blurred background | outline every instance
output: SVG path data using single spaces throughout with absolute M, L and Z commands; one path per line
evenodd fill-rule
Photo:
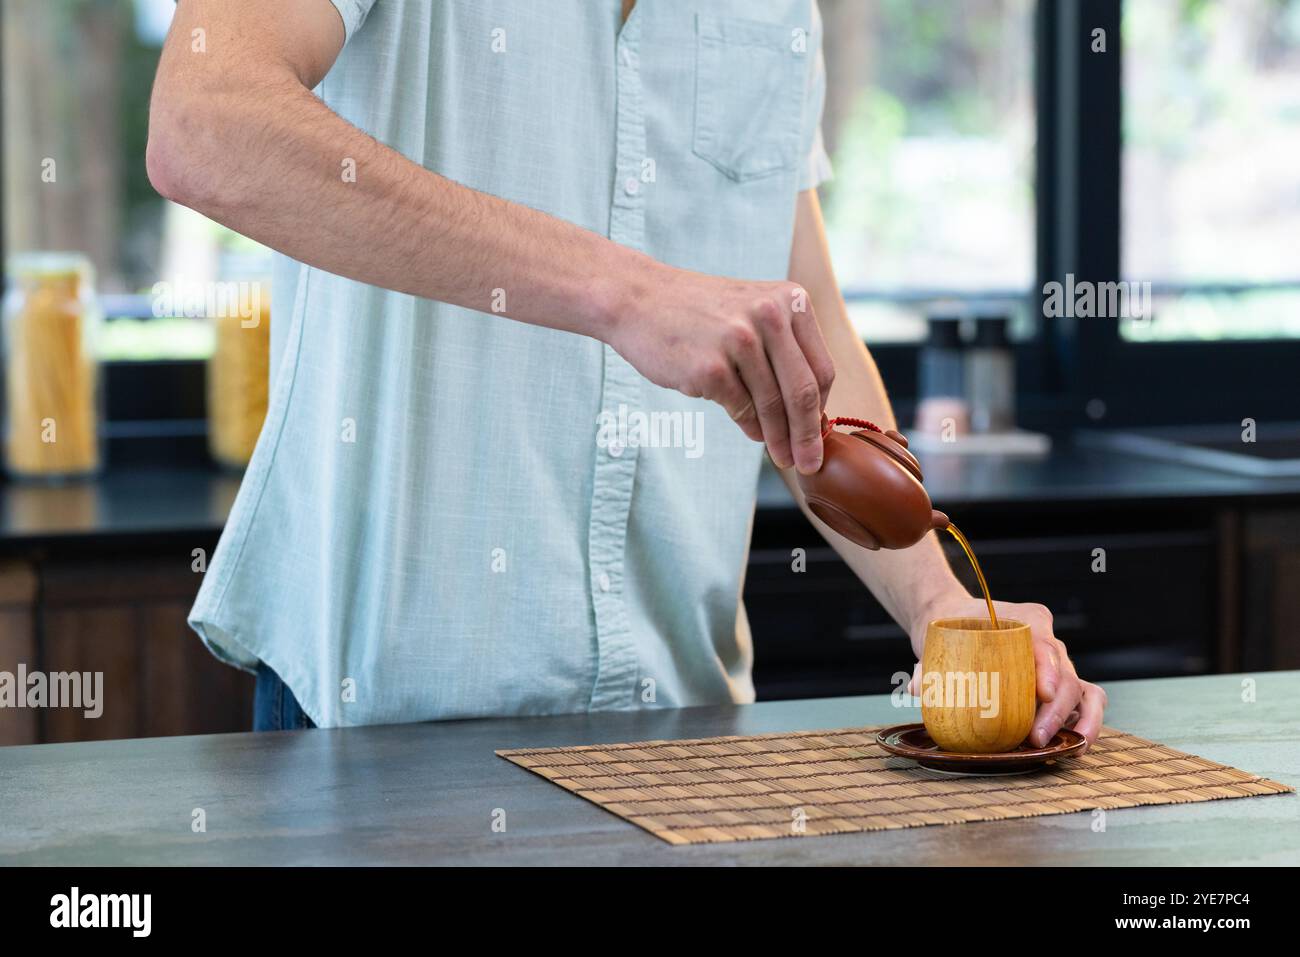
M 1293 594 L 1300 557 L 1300 193 L 1300 0 L 821 0 L 829 82 L 823 129 L 836 171 L 822 195 L 835 265 L 855 324 L 879 361 L 903 422 L 913 423 L 932 496 L 973 536 L 997 597 L 1047 602 L 1088 677 L 1106 679 L 1300 665 L 1300 606 Z M 7 479 L 0 488 L 0 666 L 101 670 L 128 706 L 93 722 L 57 713 L 0 713 L 0 743 L 230 730 L 247 726 L 249 680 L 212 662 L 183 623 L 265 411 L 268 250 L 156 195 L 144 170 L 149 90 L 174 0 L 2 0 L 2 121 Z M 790 697 L 888 690 L 890 675 L 912 665 L 898 630 L 804 522 L 772 475 L 763 476 L 745 599 L 756 636 L 760 696 Z M 1151 297 L 1141 315 L 1062 316 L 1045 307 L 1051 282 L 1147 287 Z M 160 279 L 201 288 L 229 282 L 237 307 L 158 293 Z M 58 402 L 66 425 L 59 453 L 22 411 Z M 806 573 L 790 573 L 794 548 L 810 556 Z

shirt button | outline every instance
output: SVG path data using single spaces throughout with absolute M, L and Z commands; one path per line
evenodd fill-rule
M 623 447 L 618 441 L 611 441 L 607 447 L 607 451 L 610 456 L 617 458 L 621 456 L 623 452 Z
M 633 57 L 631 51 L 626 47 L 622 47 L 620 53 L 620 58 L 622 63 L 628 66 L 632 65 Z
M 608 574 L 601 572 L 597 581 L 599 589 L 603 592 L 609 592 L 611 587 L 611 581 Z
M 634 177 L 629 177 L 625 180 L 624 187 L 625 193 L 630 196 L 634 196 L 638 194 L 639 190 L 639 181 Z

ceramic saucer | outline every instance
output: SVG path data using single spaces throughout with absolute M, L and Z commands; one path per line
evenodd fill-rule
M 1026 742 L 1010 753 L 974 754 L 943 751 L 934 743 L 920 722 L 884 728 L 876 737 L 877 743 L 892 754 L 915 760 L 921 767 L 933 770 L 966 774 L 1003 774 L 1024 772 L 1050 765 L 1063 758 L 1080 754 L 1086 747 L 1086 738 L 1071 729 L 1060 729 L 1044 748 L 1034 748 Z

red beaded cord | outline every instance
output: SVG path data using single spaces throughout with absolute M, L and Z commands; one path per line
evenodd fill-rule
M 822 433 L 823 440 L 832 431 L 835 426 L 842 425 L 861 428 L 880 433 L 884 432 L 878 426 L 868 420 L 850 417 L 837 417 L 829 419 L 825 428 Z

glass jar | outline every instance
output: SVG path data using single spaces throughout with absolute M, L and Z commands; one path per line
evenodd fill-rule
M 213 352 L 208 364 L 207 395 L 209 451 L 218 464 L 231 469 L 243 469 L 249 462 L 266 416 L 268 399 L 271 300 L 269 282 L 230 283 L 228 288 L 238 288 L 239 295 L 227 298 L 227 307 L 210 317 L 215 332 Z
M 92 474 L 101 467 L 102 387 L 95 342 L 103 319 L 94 292 L 94 270 L 86 256 L 76 253 L 28 253 L 15 255 L 10 262 L 11 283 L 3 305 L 6 396 L 5 459 L 8 472 L 19 477 L 68 477 Z
M 977 316 L 975 339 L 966 354 L 966 386 L 970 408 L 971 428 L 976 433 L 1000 433 L 1013 431 L 1015 427 L 1015 368 L 1014 355 L 1007 331 L 1008 318 L 1000 315 Z

